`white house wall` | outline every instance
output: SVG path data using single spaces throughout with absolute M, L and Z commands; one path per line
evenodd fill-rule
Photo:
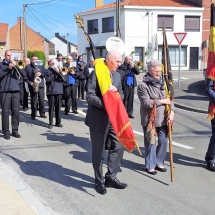
M 148 40 L 151 41 L 152 36 L 157 34 L 157 46 L 163 43 L 162 31 L 158 31 L 157 27 L 157 23 L 158 15 L 174 15 L 174 31 L 167 31 L 167 39 L 168 45 L 179 45 L 173 33 L 180 32 L 185 32 L 185 15 L 200 16 L 200 32 L 186 32 L 187 34 L 185 38 L 181 44 L 187 46 L 187 65 L 182 67 L 181 66 L 181 70 L 189 70 L 190 47 L 199 47 L 199 53 L 201 53 L 202 33 L 202 8 L 186 8 L 156 7 L 136 7 L 126 6 L 125 8 L 121 8 L 120 13 L 120 22 L 121 38 L 125 43 L 126 48 L 124 56 L 129 55 L 134 51 L 135 47 L 144 47 L 145 51 L 147 50 Z M 84 20 L 85 25 L 86 25 L 85 29 L 87 32 L 87 20 L 98 19 L 99 34 L 89 34 L 95 46 L 100 46 L 105 45 L 105 42 L 107 39 L 115 34 L 115 32 L 106 33 L 102 33 L 102 18 L 114 16 L 114 21 L 116 18 L 116 12 L 114 8 L 106 10 L 89 12 L 87 13 L 81 13 L 80 15 Z M 90 47 L 88 43 L 82 29 L 78 29 L 78 41 L 79 53 L 86 53 L 86 47 Z M 150 57 L 158 58 L 158 51 L 154 51 L 153 56 L 147 55 L 144 60 L 146 62 Z M 198 68 L 201 69 L 201 61 L 199 60 Z M 172 67 L 173 70 L 178 70 L 178 67 Z M 147 11 L 149 12 L 149 16 L 146 15 Z

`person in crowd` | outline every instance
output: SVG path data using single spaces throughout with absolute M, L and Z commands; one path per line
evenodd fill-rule
M 136 86 L 137 88 L 137 83 L 135 75 L 139 75 L 140 73 L 139 69 L 138 69 L 132 61 L 132 60 L 131 56 L 126 56 L 125 59 L 124 63 L 118 69 L 124 71 L 125 77 L 124 75 L 123 82 L 123 86 L 124 98 L 123 102 L 127 111 L 129 118 L 134 118 L 133 113 L 133 108 L 134 94 L 134 90 Z
M 49 59 L 48 65 L 49 67 L 45 74 L 46 86 L 46 94 L 48 99 L 49 111 L 49 129 L 52 129 L 53 127 L 53 121 L 54 111 L 56 120 L 55 126 L 59 127 L 63 127 L 63 125 L 61 123 L 61 117 L 60 113 L 61 103 L 63 92 L 63 80 L 64 82 L 63 76 L 59 74 L 59 69 L 55 67 L 55 63 L 56 59 L 51 59 L 50 61 Z
M 91 55 L 89 62 L 89 65 L 84 67 L 84 74 L 86 78 L 85 89 L 86 93 L 87 92 L 87 88 L 89 77 L 91 73 L 94 69 L 94 59 Z
M 28 80 L 24 72 L 23 74 L 23 70 L 19 70 L 16 66 L 16 62 L 11 58 L 12 54 L 12 51 L 6 49 L 5 54 L 5 59 L 0 64 L 0 91 L 1 99 L 0 99 L 2 111 L 1 113 L 2 125 L 2 131 L 4 135 L 4 139 L 8 140 L 10 139 L 9 120 L 9 113 L 11 110 L 11 118 L 12 136 L 16 138 L 21 138 L 21 136 L 18 132 L 19 122 L 19 115 L 20 93 L 20 87 L 19 89 L 20 75 L 21 75 L 24 80 Z
M 171 99 L 166 98 L 166 93 L 164 87 L 164 83 L 162 77 L 162 66 L 160 62 L 156 59 L 152 59 L 152 60 L 148 62 L 148 71 L 144 77 L 142 82 L 138 85 L 137 92 L 141 104 L 140 108 L 141 122 L 144 134 L 145 158 L 145 166 L 147 173 L 154 175 L 157 174 L 157 170 L 162 172 L 166 172 L 166 168 L 164 166 L 164 162 L 166 154 L 168 141 L 167 128 L 167 122 L 173 123 L 174 117 L 174 104 L 169 100 Z M 156 109 L 155 126 L 158 137 L 158 143 L 156 148 L 156 139 L 154 144 L 152 144 L 147 141 L 146 134 L 147 127 L 149 120 L 150 116 L 150 112 L 153 107 L 153 99 L 156 105 Z M 165 105 L 170 105 L 171 112 L 169 116 L 166 116 Z
M 67 58 L 67 63 L 63 65 L 66 66 L 68 68 L 68 72 L 65 76 L 64 88 L 65 104 L 65 115 L 68 115 L 70 111 L 71 103 L 71 99 L 72 101 L 72 110 L 74 114 L 78 114 L 77 109 L 78 111 L 77 102 L 77 90 L 79 83 L 79 78 L 81 74 L 77 66 L 75 67 L 70 67 L 70 62 L 74 61 L 73 60 L 73 58 L 69 55 Z
M 78 92 L 78 99 L 80 99 L 84 100 L 85 99 L 84 90 L 85 92 L 85 87 L 86 77 L 84 73 L 84 69 L 86 65 L 86 64 L 83 60 L 83 56 L 81 55 L 79 55 L 77 61 L 77 66 L 81 74 L 78 79 L 79 79 Z
M 215 172 L 215 126 L 214 111 L 210 118 L 211 120 L 211 124 L 212 134 L 209 142 L 207 152 L 206 150 L 205 160 L 207 165 L 207 169 L 213 172 Z M 213 109 L 213 108 L 210 107 L 215 105 L 215 95 L 214 84 L 214 80 L 210 79 L 215 75 L 212 75 L 208 77 L 207 76 L 205 84 L 206 88 L 206 93 L 209 98 L 209 106 L 208 111 L 209 109 L 209 115 L 211 110 L 212 113 Z
M 63 59 L 63 55 L 61 53 L 57 53 L 57 55 L 56 59 L 58 62 L 62 62 L 62 66 L 64 66 Z M 65 91 L 62 96 L 62 107 L 65 107 Z
M 118 189 L 125 189 L 128 185 L 120 182 L 116 177 L 118 169 L 120 168 L 124 150 L 123 146 L 118 142 L 116 135 L 111 124 L 106 110 L 104 104 L 101 93 L 95 73 L 93 70 L 89 78 L 88 87 L 86 98 L 88 103 L 88 108 L 85 123 L 89 128 L 90 132 L 90 137 L 92 144 L 92 161 L 95 177 L 95 191 L 102 195 L 107 193 L 106 187 L 110 187 Z M 106 56 L 106 65 L 109 71 L 112 80 L 112 84 L 110 85 L 109 90 L 114 91 L 118 91 L 123 100 L 123 94 L 120 74 L 116 72 L 117 68 L 121 64 L 122 58 L 119 52 L 115 51 L 109 51 Z M 108 170 L 105 176 L 105 183 L 104 180 L 102 168 L 102 163 L 104 155 L 105 145 L 107 138 L 109 138 L 111 143 L 111 147 L 109 149 L 107 166 L 108 164 Z
M 39 109 L 40 117 L 44 118 L 48 118 L 45 115 L 44 95 L 44 83 L 45 67 L 41 65 L 35 65 L 35 61 L 39 60 L 37 56 L 32 56 L 31 61 L 31 63 L 25 67 L 26 74 L 27 74 L 29 90 L 31 99 L 31 119 L 34 120 L 36 119 L 38 106 L 39 104 Z M 41 79 L 40 83 L 37 83 L 38 77 Z
M 23 83 L 23 95 L 24 93 L 23 98 L 23 110 L 24 112 L 28 110 L 28 104 L 29 90 L 28 84 L 25 80 Z M 28 58 L 26 58 L 24 59 L 25 63 L 25 67 L 30 64 L 30 59 Z

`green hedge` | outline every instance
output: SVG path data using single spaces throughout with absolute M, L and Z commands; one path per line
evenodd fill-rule
M 43 61 L 43 65 L 47 64 L 46 63 L 46 57 L 44 53 L 45 52 L 34 50 L 36 51 L 27 51 L 27 55 L 29 59 L 30 57 L 30 60 L 32 56 L 37 56 L 38 58 L 38 60 L 42 60 Z

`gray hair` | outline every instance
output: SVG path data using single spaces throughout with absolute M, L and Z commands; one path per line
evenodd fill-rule
M 147 64 L 147 67 L 148 71 L 154 70 L 154 68 L 158 66 L 161 67 L 162 65 L 159 61 L 155 59 L 151 59 Z

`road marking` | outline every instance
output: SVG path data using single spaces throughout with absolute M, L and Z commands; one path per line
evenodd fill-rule
M 194 148 L 183 144 L 178 143 L 173 141 L 172 144 L 179 147 L 187 149 L 192 149 Z M 140 135 L 140 136 L 144 136 L 145 135 L 141 132 L 133 130 L 134 133 Z
M 178 143 L 174 142 L 171 143 L 174 145 L 182 148 L 189 149 L 193 149 L 193 147 L 192 147 Z M 143 136 L 145 135 L 141 132 L 133 130 L 134 134 L 141 135 L 139 136 Z M 78 113 L 83 114 L 81 115 L 86 116 L 86 115 L 87 114 L 82 111 L 78 110 Z

